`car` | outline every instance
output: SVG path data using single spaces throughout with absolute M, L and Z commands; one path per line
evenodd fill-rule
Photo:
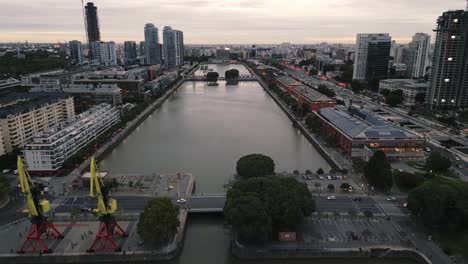
M 179 200 L 178 198 L 177 203 L 186 203 L 186 199 L 182 198 L 180 199 Z
M 327 177 L 328 180 L 332 180 L 332 178 L 329 174 Z
M 456 167 L 460 169 L 464 168 L 463 167 L 463 165 L 459 164 L 457 164 Z
M 460 158 L 457 156 L 455 156 L 455 160 L 458 161 L 460 161 Z
M 406 208 L 407 208 L 407 203 L 404 203 L 402 206 Z
M 309 178 L 305 175 L 304 175 L 301 177 L 305 180 L 307 180 Z
M 171 190 L 175 188 L 173 186 L 169 186 L 165 189 L 167 190 Z
M 9 169 L 5 169 L 1 171 L 3 172 L 1 173 L 6 174 L 10 172 L 10 170 Z
M 431 152 L 431 149 L 428 147 L 426 147 L 425 151 L 427 152 Z
M 18 174 L 18 170 L 14 170 L 13 173 L 13 174 L 17 175 Z
M 44 187 L 43 190 L 44 193 L 48 193 L 49 192 L 49 188 L 48 187 Z
M 336 197 L 334 196 L 329 196 L 328 195 L 327 200 L 336 200 Z
M 322 176 L 318 177 L 321 179 L 319 180 L 323 180 L 326 179 Z
M 85 207 L 81 207 L 83 208 L 80 208 L 80 212 L 89 213 L 93 211 L 92 208 Z

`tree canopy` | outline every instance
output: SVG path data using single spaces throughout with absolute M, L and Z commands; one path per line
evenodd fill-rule
M 225 217 L 228 222 L 236 233 L 239 240 L 243 242 L 259 242 L 277 238 L 278 232 L 285 232 L 295 231 L 303 221 L 304 217 L 309 215 L 315 210 L 315 205 L 311 194 L 306 185 L 292 178 L 269 176 L 271 177 L 257 177 L 239 181 L 234 184 L 227 194 L 227 198 L 224 209 Z
M 273 160 L 269 157 L 262 154 L 252 154 L 241 157 L 237 162 L 236 169 L 238 175 L 244 178 L 260 177 L 273 175 L 275 168 L 275 164 Z
M 367 179 L 371 185 L 382 191 L 387 192 L 392 188 L 393 182 L 391 166 L 386 157 L 385 152 L 378 150 L 374 154 L 364 168 L 364 175 Z
M 426 94 L 424 93 L 417 93 L 415 96 L 415 102 L 421 104 L 423 104 L 425 102 Z
M 147 243 L 154 245 L 159 245 L 163 243 L 166 243 L 172 240 L 177 232 L 180 223 L 178 218 L 179 210 L 178 206 L 172 203 L 169 198 L 163 197 L 157 197 L 150 201 L 141 214 L 137 227 L 137 231 L 141 238 Z
M 427 181 L 423 184 L 410 192 L 408 198 L 408 208 L 414 216 L 415 216 L 428 228 L 454 232 L 462 231 L 464 229 L 468 228 L 468 185 L 460 181 L 439 177 L 435 177 L 434 179 Z
M 404 171 L 401 171 L 395 170 L 393 174 L 396 182 L 400 188 L 403 188 L 407 190 L 413 189 L 421 185 L 424 181 L 424 176 L 419 174 L 415 174 Z
M 225 78 L 228 79 L 235 79 L 239 78 L 239 70 L 235 69 L 230 69 L 225 72 Z
M 395 107 L 401 104 L 404 100 L 403 92 L 401 89 L 397 89 L 399 90 L 389 91 L 385 97 L 386 101 L 385 99 L 386 104 L 387 104 L 392 107 Z
M 450 159 L 445 157 L 439 152 L 432 152 L 426 160 L 426 168 L 427 170 L 431 170 L 437 172 L 444 172 L 448 170 L 451 166 L 452 165 Z
M 219 74 L 216 72 L 210 71 L 212 72 L 208 72 L 206 76 L 208 82 L 217 82 L 218 78 L 219 78 Z
M 336 96 L 336 93 L 335 92 L 324 85 L 320 85 L 317 90 L 322 94 L 323 94 L 331 98 Z

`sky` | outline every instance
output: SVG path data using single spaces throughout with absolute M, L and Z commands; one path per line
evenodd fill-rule
M 423 32 L 431 34 L 436 24 L 437 17 L 447 10 L 465 9 L 465 1 L 461 0 L 215 0 L 95 0 L 100 22 L 101 38 L 105 41 L 112 40 L 119 43 L 128 40 L 143 41 L 143 30 L 145 23 L 154 23 L 160 30 L 167 25 L 183 31 L 185 44 L 275 44 L 285 42 L 300 44 L 308 44 L 321 42 L 340 43 L 354 43 L 356 33 L 388 33 L 399 43 L 408 43 L 415 32 Z M 85 41 L 84 25 L 80 0 L 0 0 L 0 42 L 61 42 L 75 39 Z

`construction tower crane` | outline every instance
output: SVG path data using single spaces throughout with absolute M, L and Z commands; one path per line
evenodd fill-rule
M 94 191 L 97 195 L 98 202 L 97 204 L 97 208 L 92 211 L 99 216 L 100 225 L 95 239 L 86 252 L 91 252 L 107 250 L 121 251 L 121 249 L 112 238 L 116 236 L 121 237 L 126 237 L 128 236 L 121 226 L 116 222 L 114 214 L 117 209 L 117 201 L 109 197 L 109 191 L 99 174 L 97 165 L 94 157 L 93 156 L 90 166 L 90 197 L 94 197 Z
M 31 220 L 31 226 L 27 235 L 26 240 L 17 252 L 18 254 L 22 254 L 28 252 L 51 253 L 52 251 L 40 237 L 60 239 L 64 237 L 51 222 L 49 222 L 44 214 L 50 210 L 50 204 L 48 200 L 39 198 L 43 193 L 44 186 L 41 184 L 35 184 L 32 180 L 22 160 L 21 156 L 18 156 L 17 165 L 21 188 L 21 192 L 26 196 L 28 208 L 27 212 Z

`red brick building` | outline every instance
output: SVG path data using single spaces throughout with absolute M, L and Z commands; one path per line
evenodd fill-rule
M 286 76 L 282 76 L 278 78 L 276 82 L 279 87 L 286 91 L 298 100 L 299 102 L 306 103 L 310 106 L 310 111 L 315 111 L 319 109 L 329 107 L 333 107 L 336 105 L 336 101 L 322 94 L 310 87 L 304 85 L 298 81 L 290 77 Z

